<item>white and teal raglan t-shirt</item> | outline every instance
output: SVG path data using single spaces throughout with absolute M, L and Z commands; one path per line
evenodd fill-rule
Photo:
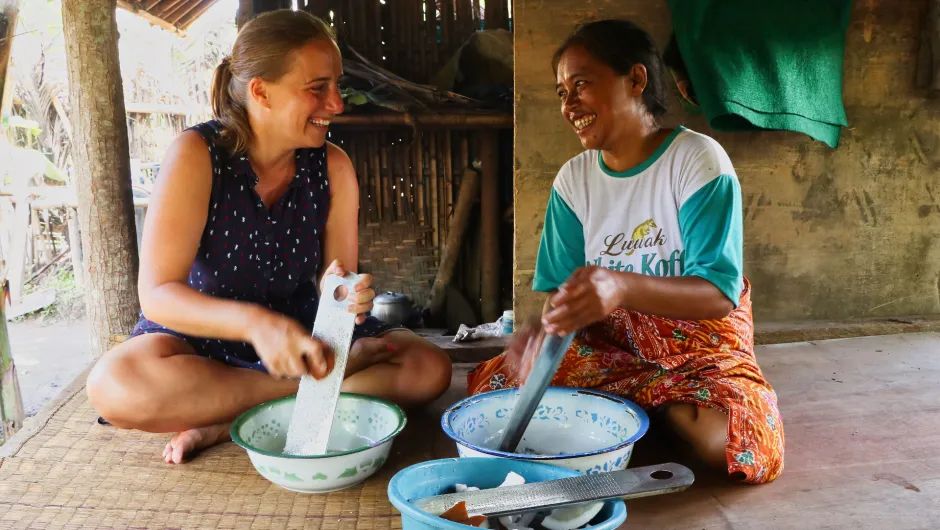
M 654 276 L 698 276 L 710 281 L 737 306 L 743 285 L 742 215 L 740 186 L 729 158 L 723 148 L 710 137 L 679 126 L 644 163 L 626 171 L 615 172 L 606 167 L 599 151 L 586 151 L 569 160 L 557 174 L 549 200 L 537 261 L 533 288 L 539 292 L 558 289 L 579 266 L 591 265 Z

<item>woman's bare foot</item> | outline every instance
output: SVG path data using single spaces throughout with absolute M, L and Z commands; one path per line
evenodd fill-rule
M 181 463 L 190 453 L 230 440 L 230 429 L 231 423 L 224 423 L 206 427 L 186 430 L 175 435 L 167 445 L 163 453 L 163 458 L 166 463 Z

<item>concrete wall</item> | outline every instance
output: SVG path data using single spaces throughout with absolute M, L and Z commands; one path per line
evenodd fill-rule
M 715 137 L 729 153 L 742 184 L 745 221 L 745 272 L 753 284 L 755 319 L 769 321 L 940 314 L 940 101 L 928 100 L 914 86 L 920 20 L 925 17 L 928 0 L 856 0 L 846 40 L 844 99 L 849 123 L 836 150 L 805 136 L 787 132 L 716 134 L 702 119 L 685 115 L 674 98 L 665 125 L 681 124 Z M 549 59 L 555 47 L 580 19 L 622 16 L 642 24 L 663 47 L 672 29 L 666 0 L 515 0 L 516 99 L 515 190 L 515 306 L 520 315 L 538 311 L 543 296 L 530 290 L 546 201 L 557 169 L 582 148 L 560 116 Z

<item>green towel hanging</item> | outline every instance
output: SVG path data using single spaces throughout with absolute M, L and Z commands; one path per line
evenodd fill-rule
M 846 32 L 852 0 L 668 0 L 676 39 L 698 101 L 712 128 L 718 131 L 787 130 L 802 132 L 833 147 L 838 145 L 842 126 L 848 125 L 842 100 L 843 67 Z

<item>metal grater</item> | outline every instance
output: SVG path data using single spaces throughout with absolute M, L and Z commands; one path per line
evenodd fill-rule
M 664 464 L 534 483 L 428 497 L 408 501 L 417 508 L 436 517 L 461 502 L 465 502 L 468 515 L 495 517 L 547 510 L 596 501 L 618 498 L 625 500 L 676 492 L 687 489 L 694 481 L 694 475 L 690 469 L 675 463 Z
M 517 401 L 513 408 L 508 424 L 500 441 L 499 450 L 504 452 L 515 453 L 524 433 L 574 337 L 574 333 L 564 336 L 546 335 L 542 331 L 540 335 L 543 339 L 541 343 L 541 349 L 525 382 L 517 395 Z
M 301 378 L 283 453 L 291 455 L 319 455 L 327 453 L 331 430 L 345 372 L 356 316 L 348 311 L 350 303 L 346 300 L 337 301 L 334 297 L 334 291 L 344 285 L 351 295 L 360 277 L 352 272 L 341 278 L 332 274 L 326 276 L 319 302 L 312 335 L 323 341 L 332 349 L 334 356 L 333 370 L 322 380 L 317 380 L 307 374 Z

